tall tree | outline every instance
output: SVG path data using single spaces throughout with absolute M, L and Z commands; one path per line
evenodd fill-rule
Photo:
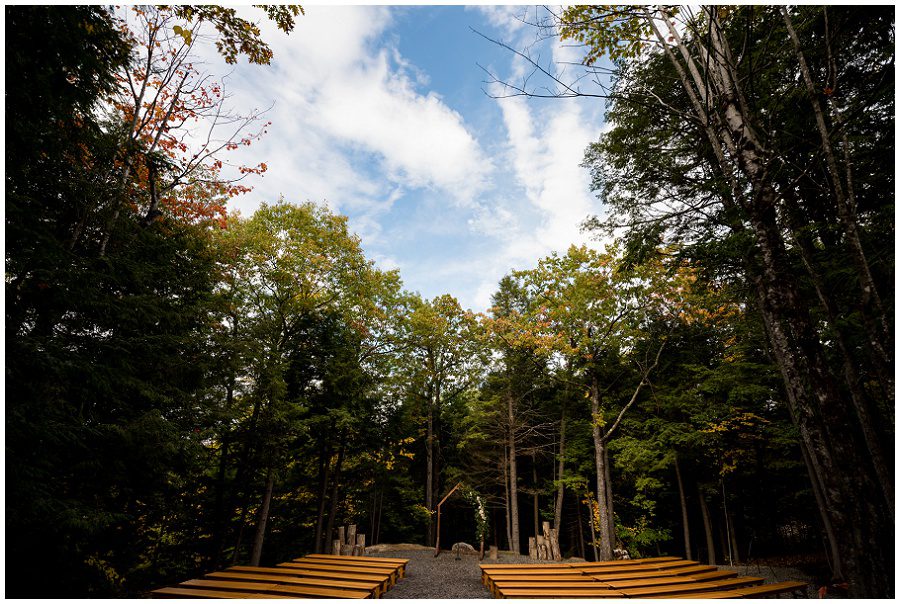
M 429 300 L 422 300 L 416 296 L 411 297 L 404 346 L 404 358 L 399 374 L 407 385 L 408 395 L 418 402 L 425 422 L 424 440 L 425 456 L 424 506 L 433 513 L 437 493 L 440 487 L 440 471 L 436 465 L 441 445 L 437 437 L 442 408 L 460 396 L 472 386 L 480 368 L 481 349 L 477 334 L 478 324 L 473 314 L 462 309 L 456 299 L 448 294 Z M 432 545 L 435 539 L 432 521 L 430 519 L 426 528 L 426 543 Z
M 839 343 L 873 336 L 890 343 L 890 317 L 879 300 L 887 290 L 872 274 L 893 274 L 891 264 L 869 260 L 883 256 L 865 249 L 858 234 L 881 229 L 871 220 L 885 210 L 880 201 L 851 213 L 847 190 L 851 183 L 860 191 L 860 179 L 881 187 L 881 178 L 857 175 L 853 158 L 893 129 L 892 114 L 882 111 L 892 103 L 892 80 L 885 79 L 887 65 L 892 64 L 891 15 L 878 11 L 829 11 L 829 23 L 822 8 L 790 10 L 706 7 L 696 13 L 665 7 L 574 7 L 563 15 L 562 34 L 586 44 L 588 62 L 607 53 L 622 64 L 609 116 L 617 126 L 588 156 L 606 201 L 628 220 L 631 242 L 655 245 L 660 236 L 692 245 L 724 241 L 742 251 L 740 269 L 752 288 L 752 302 L 760 310 L 819 491 L 823 496 L 823 513 L 854 595 L 892 595 L 891 550 L 886 541 L 870 556 L 871 544 L 893 539 L 885 528 L 893 525 L 893 472 L 884 449 L 884 422 L 877 421 L 878 394 L 861 392 L 855 368 L 868 356 L 874 377 L 891 393 L 891 381 L 879 378 L 877 369 L 893 364 L 878 346 L 857 347 Z M 809 74 L 802 73 L 815 48 L 820 61 L 818 72 L 826 98 L 834 92 L 828 83 L 839 80 L 845 89 L 841 100 L 853 103 L 855 113 L 839 112 L 823 137 L 824 111 L 816 111 L 817 95 L 810 98 Z M 824 284 L 833 268 L 822 260 L 845 257 L 855 294 L 845 289 L 836 297 Z M 832 350 L 816 324 L 821 315 L 830 333 L 835 333 L 844 362 L 835 366 Z M 811 104 L 813 111 L 796 113 L 794 95 Z M 793 20 L 803 22 L 807 40 L 791 33 Z M 682 84 L 664 91 L 659 84 L 668 77 Z M 640 121 L 658 126 L 641 134 L 635 129 Z M 821 304 L 810 306 L 806 288 L 812 290 Z M 860 72 L 856 87 L 848 79 L 850 71 Z M 862 70 L 851 57 L 867 56 Z M 846 151 L 838 168 L 835 147 Z M 853 316 L 859 329 L 848 329 Z

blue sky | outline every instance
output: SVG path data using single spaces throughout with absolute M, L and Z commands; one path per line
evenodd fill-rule
M 253 181 L 254 191 L 232 202 L 229 207 L 248 216 L 264 201 L 315 201 L 348 216 L 351 229 L 359 235 L 368 256 L 382 268 L 399 268 L 406 287 L 428 298 L 448 292 L 473 311 L 485 311 L 499 279 L 511 270 L 532 267 L 540 257 L 590 239 L 578 229 L 586 215 L 603 212 L 589 188 L 589 174 L 579 166 L 586 145 L 597 138 L 603 128 L 603 101 L 596 99 L 563 100 L 493 99 L 483 91 L 487 77 L 479 64 L 514 82 L 529 72 L 522 59 L 470 31 L 474 29 L 519 49 L 528 47 L 546 61 L 579 61 L 578 51 L 554 41 L 535 42 L 536 30 L 515 17 L 534 16 L 534 9 L 494 6 L 371 6 L 337 7 L 308 6 L 291 35 L 282 34 L 251 9 L 245 9 L 260 25 L 276 56 L 270 66 L 238 65 L 224 80 L 234 108 L 241 111 L 274 105 L 267 117 L 274 123 L 265 138 L 243 151 L 245 164 L 268 163 L 269 172 Z M 212 71 L 223 69 L 211 50 L 207 61 Z

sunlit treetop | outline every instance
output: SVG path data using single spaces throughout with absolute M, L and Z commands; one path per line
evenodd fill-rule
M 252 64 L 269 64 L 273 56 L 272 50 L 261 38 L 261 32 L 257 25 L 238 16 L 235 8 L 209 5 L 179 5 L 171 7 L 166 6 L 161 8 L 171 9 L 176 16 L 189 22 L 199 21 L 208 22 L 215 27 L 219 35 L 216 41 L 216 47 L 227 63 L 236 64 L 238 55 L 244 54 Z M 296 17 L 305 13 L 300 5 L 253 5 L 265 11 L 269 19 L 273 21 L 279 29 L 287 33 L 293 30 Z M 172 30 L 184 38 L 186 43 L 190 43 L 192 35 L 192 27 L 175 26 Z

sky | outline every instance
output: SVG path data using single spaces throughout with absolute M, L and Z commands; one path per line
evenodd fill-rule
M 230 202 L 229 207 L 248 217 L 263 201 L 316 202 L 347 216 L 368 257 L 381 269 L 399 269 L 405 288 L 429 298 L 448 292 L 477 313 L 487 309 L 500 279 L 512 270 L 530 268 L 552 251 L 563 252 L 572 244 L 601 245 L 579 229 L 587 216 L 603 213 L 600 203 L 590 189 L 589 172 L 580 165 L 586 146 L 597 139 L 603 128 L 604 101 L 595 98 L 565 99 L 492 98 L 487 69 L 505 81 L 520 82 L 531 71 L 522 59 L 476 32 L 549 62 L 578 63 L 578 50 L 554 40 L 538 41 L 536 28 L 522 21 L 534 21 L 535 9 L 500 6 L 365 6 L 343 7 L 303 5 L 306 12 L 287 36 L 252 8 L 240 9 L 258 23 L 275 56 L 270 66 L 241 64 L 228 69 L 210 48 L 207 67 L 222 74 L 230 105 L 237 111 L 268 108 L 269 133 L 232 159 L 255 165 L 264 160 L 269 171 L 249 183 L 255 190 Z

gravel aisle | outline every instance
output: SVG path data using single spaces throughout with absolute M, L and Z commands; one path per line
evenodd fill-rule
M 461 555 L 458 561 L 452 551 L 444 551 L 435 559 L 433 555 L 433 550 L 400 551 L 396 550 L 366 555 L 409 559 L 406 570 L 406 576 L 385 594 L 381 598 L 398 598 L 417 599 L 434 598 L 441 599 L 448 598 L 490 599 L 491 595 L 481 582 L 480 562 L 477 555 Z M 490 561 L 485 557 L 484 563 L 533 563 L 527 556 L 517 556 L 510 554 L 502 554 L 498 561 Z

